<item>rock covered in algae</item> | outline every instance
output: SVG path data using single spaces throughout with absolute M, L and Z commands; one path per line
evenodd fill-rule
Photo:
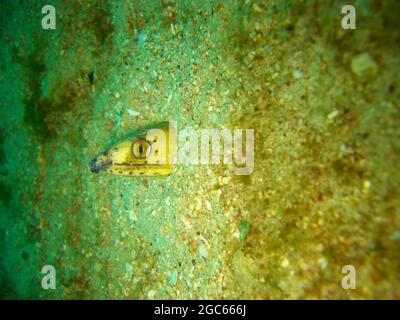
M 352 58 L 351 63 L 351 69 L 354 75 L 355 74 L 359 79 L 363 80 L 367 80 L 377 75 L 378 71 L 378 66 L 369 53 L 362 53 Z

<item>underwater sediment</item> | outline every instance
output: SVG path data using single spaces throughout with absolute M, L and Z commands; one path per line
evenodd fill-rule
M 341 26 L 343 1 L 105 1 L 49 1 L 57 11 L 56 30 L 42 30 L 41 1 L 0 1 L 0 71 L 0 298 L 62 299 L 398 299 L 400 294 L 400 171 L 400 30 L 398 1 L 351 1 L 357 10 L 357 29 L 344 31 Z M 96 155 L 134 130 L 159 121 L 176 121 L 180 128 L 253 128 L 255 133 L 254 170 L 251 175 L 238 176 L 231 165 L 177 165 L 173 174 L 167 177 L 128 177 L 91 173 L 89 163 Z M 357 290 L 342 289 L 342 267 L 351 264 L 357 271 Z M 56 290 L 43 290 L 41 267 L 51 264 L 57 272 Z

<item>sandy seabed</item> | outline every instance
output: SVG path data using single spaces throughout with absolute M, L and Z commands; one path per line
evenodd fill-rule
M 357 13 L 357 29 L 342 30 L 342 1 L 80 1 L 49 1 L 56 9 L 56 30 L 42 30 L 41 1 L 1 1 L 0 6 L 0 208 L 0 298 L 120 299 L 398 299 L 400 295 L 400 77 L 400 6 L 398 1 L 352 1 Z M 255 129 L 255 167 L 251 176 L 235 176 L 231 165 L 207 166 L 177 166 L 173 175 L 165 178 L 129 177 L 91 173 L 88 163 L 93 157 L 131 131 L 154 122 L 175 120 L 180 127 L 202 128 Z M 41 286 L 43 265 L 55 266 L 56 290 L 44 290 Z M 356 290 L 342 289 L 342 267 L 352 264 L 356 271 Z

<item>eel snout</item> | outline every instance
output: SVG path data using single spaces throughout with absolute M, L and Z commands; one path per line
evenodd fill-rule
M 111 163 L 107 157 L 103 154 L 101 155 L 100 155 L 91 160 L 90 163 L 89 162 L 91 172 L 96 173 L 100 173 L 98 172 L 105 171 L 111 164 Z

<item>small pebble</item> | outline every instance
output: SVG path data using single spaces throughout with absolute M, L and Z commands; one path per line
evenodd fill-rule
M 156 292 L 153 290 L 151 290 L 149 291 L 147 297 L 148 295 L 148 299 L 152 299 L 150 300 L 154 299 Z
M 328 263 L 325 257 L 321 257 L 318 261 L 318 263 L 321 269 L 326 269 L 326 268 L 328 265 Z
M 293 72 L 293 76 L 295 79 L 299 79 L 303 77 L 303 73 L 302 72 L 298 70 L 294 70 Z
M 137 46 L 139 49 L 142 46 L 147 39 L 147 34 L 143 32 L 143 33 L 140 34 L 138 39 Z
M 177 282 L 178 276 L 178 272 L 175 268 L 174 270 L 171 277 L 170 284 L 173 286 L 175 286 Z
M 128 109 L 127 111 L 130 117 L 131 116 L 139 116 L 140 114 L 140 113 L 132 109 Z
M 369 53 L 363 53 L 354 57 L 351 61 L 351 69 L 354 74 L 359 78 L 363 80 L 368 80 L 368 79 L 373 77 L 374 76 L 378 73 L 378 66 L 370 55 Z
M 128 263 L 125 264 L 125 269 L 126 273 L 131 273 L 133 270 L 132 266 Z
M 132 221 L 137 221 L 138 218 L 136 212 L 133 210 L 129 212 L 129 219 Z
M 339 113 L 339 111 L 337 110 L 335 110 L 329 114 L 328 117 L 329 120 L 333 120 Z
M 393 241 L 400 241 L 400 231 L 398 230 L 395 231 L 391 234 L 390 239 Z
M 289 266 L 289 262 L 287 258 L 283 258 L 282 263 L 281 261 L 281 265 L 283 268 L 287 268 Z
M 240 233 L 241 232 L 237 231 L 232 234 L 233 238 L 239 239 L 240 237 Z
M 200 256 L 206 259 L 208 256 L 208 251 L 205 245 L 203 243 L 199 245 L 199 250 L 198 248 Z

